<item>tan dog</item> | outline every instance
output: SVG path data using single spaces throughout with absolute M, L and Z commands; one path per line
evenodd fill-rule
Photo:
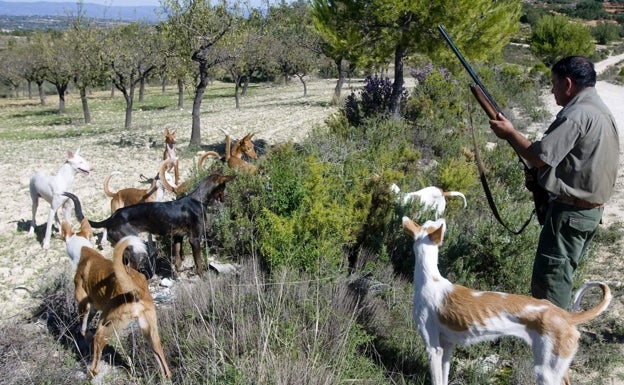
M 111 198 L 111 214 L 115 212 L 119 208 L 142 202 L 162 201 L 164 198 L 164 192 L 165 186 L 160 180 L 159 174 L 153 179 L 150 187 L 145 189 L 133 188 L 127 188 L 114 192 L 110 191 L 109 186 L 109 182 L 112 176 L 115 175 L 122 174 L 119 172 L 114 170 L 104 181 L 104 191 L 107 196 Z
M 165 358 L 159 335 L 156 312 L 145 276 L 137 271 L 123 264 L 123 255 L 126 248 L 131 247 L 135 253 L 146 253 L 146 248 L 141 239 L 135 236 L 128 236 L 121 239 L 114 248 L 112 261 L 99 254 L 82 235 L 90 234 L 91 230 L 89 223 L 83 219 L 80 233 L 74 235 L 68 222 L 64 220 L 62 225 L 63 235 L 67 242 L 67 251 L 73 262 L 78 258 L 74 280 L 75 288 L 75 297 L 78 304 L 78 311 L 81 324 L 81 333 L 85 336 L 88 323 L 88 318 L 91 307 L 102 312 L 97 327 L 93 340 L 92 351 L 93 357 L 89 372 L 94 377 L 97 373 L 102 351 L 112 333 L 121 333 L 131 321 L 136 321 L 149 341 L 163 376 L 170 378 L 171 374 Z M 79 254 L 75 253 L 79 249 Z
M 580 312 L 568 312 L 545 300 L 539 300 L 531 297 L 498 292 L 478 291 L 454 284 L 441 276 L 437 268 L 439 247 L 443 239 L 446 225 L 444 220 L 428 221 L 420 227 L 407 217 L 403 217 L 403 228 L 414 240 L 415 267 L 414 272 L 414 319 L 426 348 L 433 385 L 447 385 L 452 351 L 456 344 L 464 345 L 492 340 L 505 336 L 512 336 L 522 339 L 532 347 L 534 362 L 534 374 L 538 385 L 569 385 L 568 368 L 576 352 L 580 334 L 575 326 L 593 319 L 607 308 L 611 300 L 610 288 L 605 284 L 600 282 L 586 282 L 575 294 L 573 309 L 578 310 L 584 293 L 591 287 L 600 287 L 603 295 L 601 301 L 594 308 Z
M 245 155 L 252 159 L 258 159 L 257 155 L 255 151 L 253 141 L 252 142 L 253 133 L 249 133 L 243 137 L 243 138 L 236 142 L 233 149 L 231 149 L 231 141 L 230 134 L 226 131 L 222 129 L 226 136 L 225 156 L 223 157 L 214 151 L 208 151 L 201 155 L 198 162 L 198 167 L 202 164 L 206 157 L 211 156 L 216 157 L 227 163 L 230 168 L 237 169 L 250 173 L 254 173 L 256 170 L 256 166 L 242 159 L 242 156 Z
M 163 155 L 163 160 L 172 160 L 170 167 L 174 169 L 174 183 L 177 185 L 179 182 L 179 176 L 178 159 L 176 147 L 176 135 L 177 131 L 170 131 L 167 127 L 164 132 L 165 138 L 165 149 Z

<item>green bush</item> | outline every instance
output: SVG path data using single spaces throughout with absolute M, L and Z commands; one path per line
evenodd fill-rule
M 579 55 L 590 56 L 595 52 L 595 47 L 591 33 L 588 27 L 578 23 L 572 22 L 566 17 L 562 15 L 547 15 L 539 19 L 534 29 L 530 38 L 530 44 L 532 52 L 549 67 L 553 65 L 556 61 L 566 56 L 573 55 Z
M 598 23 L 591 31 L 598 44 L 604 45 L 619 39 L 622 28 L 616 24 L 611 23 L 602 21 Z

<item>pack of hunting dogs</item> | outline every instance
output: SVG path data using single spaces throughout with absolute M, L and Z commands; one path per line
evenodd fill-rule
M 80 332 L 86 337 L 91 311 L 101 312 L 91 344 L 92 361 L 87 373 L 96 376 L 102 351 L 110 336 L 119 334 L 132 322 L 136 322 L 148 340 L 163 377 L 172 378 L 159 336 L 156 309 L 145 275 L 138 271 L 138 263 L 148 252 L 141 233 L 173 240 L 172 257 L 175 271 L 182 271 L 183 238 L 188 237 L 197 276 L 203 274 L 202 242 L 207 237 L 205 215 L 207 207 L 223 200 L 226 185 L 236 177 L 215 172 L 206 176 L 193 188 L 180 180 L 179 161 L 176 149 L 176 132 L 166 129 L 164 153 L 156 174 L 146 189 L 126 188 L 113 193 L 109 188 L 110 179 L 118 172 L 111 173 L 103 182 L 103 193 L 110 198 L 111 216 L 100 221 L 85 218 L 79 197 L 71 193 L 76 174 L 89 174 L 92 166 L 78 151 L 68 151 L 66 159 L 57 174 L 53 176 L 37 173 L 31 177 L 32 220 L 28 235 L 34 235 L 39 197 L 50 204 L 42 246 L 49 249 L 55 222 L 58 227 L 74 272 L 75 298 L 78 305 Z M 407 216 L 403 217 L 403 229 L 413 241 L 413 251 L 415 256 L 413 314 L 416 325 L 426 348 L 432 385 L 447 385 L 453 348 L 457 345 L 465 345 L 510 336 L 522 339 L 532 347 L 535 379 L 539 385 L 570 384 L 568 370 L 577 349 L 580 335 L 577 326 L 593 319 L 606 310 L 611 300 L 610 288 L 603 282 L 586 282 L 575 294 L 572 310 L 568 312 L 547 301 L 521 295 L 473 290 L 453 283 L 441 276 L 437 266 L 439 252 L 446 230 L 446 222 L 443 218 L 447 198 L 460 196 L 466 209 L 467 201 L 463 193 L 431 186 L 404 194 L 395 183 L 387 189 L 400 205 L 417 205 L 421 214 L 427 211 L 434 214 L 436 220 L 429 220 L 420 225 Z M 250 133 L 231 146 L 231 135 L 225 130 L 225 155 L 206 150 L 198 158 L 198 169 L 209 156 L 225 163 L 230 169 L 253 174 L 258 170 L 249 160 L 258 159 Z M 586 291 L 597 287 L 603 292 L 600 301 L 589 310 L 581 310 L 581 303 Z M 94 245 L 94 229 L 103 229 L 103 240 L 113 245 L 112 258 L 104 256 Z M 72 224 L 72 205 L 79 230 L 75 231 Z M 166 190 L 176 195 L 174 200 L 165 200 Z M 63 215 L 60 221 L 57 213 L 62 207 Z

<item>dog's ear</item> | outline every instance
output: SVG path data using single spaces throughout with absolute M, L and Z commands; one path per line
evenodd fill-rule
M 431 240 L 434 244 L 439 245 L 442 243 L 445 229 L 445 227 L 444 223 L 442 223 L 436 228 L 432 228 L 428 229 L 428 235 Z
M 79 235 L 90 241 L 93 236 L 93 230 L 90 224 L 86 218 L 83 218 L 81 222 L 81 229 L 79 233 Z
M 65 240 L 69 237 L 73 235 L 74 233 L 70 224 L 70 223 L 64 220 L 63 220 L 61 224 L 61 233 L 63 240 Z
M 225 184 L 235 178 L 236 176 L 235 174 L 231 175 L 226 175 L 214 174 L 212 180 L 216 183 L 220 185 L 223 184 Z
M 416 238 L 421 231 L 421 227 L 414 222 L 409 218 L 405 216 L 402 219 L 403 227 L 404 231 L 413 238 Z

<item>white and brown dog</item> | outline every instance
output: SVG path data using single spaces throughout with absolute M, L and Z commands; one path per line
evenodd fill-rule
M 92 362 L 88 373 L 94 377 L 98 372 L 98 364 L 101 358 L 101 353 L 112 333 L 119 334 L 126 328 L 131 321 L 136 321 L 144 334 L 147 337 L 163 376 L 170 378 L 171 374 L 165 358 L 159 335 L 155 306 L 144 275 L 123 264 L 123 255 L 126 248 L 132 247 L 134 253 L 146 253 L 145 245 L 139 237 L 129 236 L 122 238 L 115 246 L 112 260 L 105 258 L 92 247 L 88 239 L 92 232 L 88 221 L 83 218 L 79 204 L 76 207 L 76 214 L 81 223 L 81 233 L 74 233 L 68 221 L 63 221 L 62 226 L 63 236 L 67 243 L 66 248 L 75 269 L 74 284 L 82 335 L 86 334 L 91 306 L 101 312 L 92 344 Z M 72 194 L 64 193 L 77 203 L 78 199 Z
M 43 241 L 43 248 L 48 249 L 50 245 L 53 221 L 60 225 L 57 213 L 58 209 L 62 206 L 64 207 L 64 219 L 69 221 L 71 209 L 70 203 L 66 197 L 61 194 L 66 191 L 71 191 L 75 176 L 78 172 L 87 175 L 91 172 L 91 166 L 80 154 L 79 148 L 76 152 L 67 151 L 67 158 L 56 175 L 50 176 L 39 171 L 31 177 L 29 187 L 32 204 L 32 220 L 28 234 L 28 236 L 34 236 L 36 224 L 36 214 L 40 197 L 46 200 L 50 205 L 45 235 Z
M 589 288 L 598 287 L 602 288 L 602 299 L 594 308 L 580 312 L 568 312 L 547 301 L 526 296 L 486 291 L 477 291 L 452 283 L 440 275 L 437 265 L 439 248 L 444 236 L 446 226 L 444 220 L 428 221 L 420 226 L 407 217 L 403 217 L 403 228 L 414 240 L 415 267 L 414 272 L 414 320 L 425 345 L 433 385 L 447 385 L 452 351 L 455 345 L 463 345 L 492 340 L 505 336 L 514 336 L 522 339 L 532 347 L 534 362 L 534 374 L 538 385 L 554 385 L 569 384 L 568 369 L 578 347 L 579 334 L 576 325 L 592 320 L 607 308 L 611 300 L 611 294 L 608 286 L 600 282 L 588 282 L 575 294 L 574 309 L 579 309 L 582 297 Z
M 403 205 L 407 205 L 413 202 L 417 202 L 422 205 L 425 210 L 434 210 L 436 214 L 436 220 L 443 215 L 446 208 L 446 197 L 460 197 L 463 201 L 463 208 L 467 208 L 467 202 L 464 194 L 457 191 L 447 191 L 435 186 L 429 186 L 419 190 L 403 194 L 402 194 L 400 189 L 396 184 L 392 184 L 389 189 L 394 193 L 400 196 L 401 201 Z

